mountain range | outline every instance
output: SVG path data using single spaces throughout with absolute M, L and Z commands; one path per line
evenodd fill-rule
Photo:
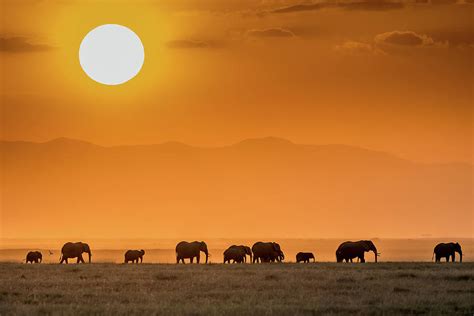
M 82 141 L 62 138 L 42 143 L 11 141 L 0 141 L 1 166 L 1 237 L 23 238 L 67 236 L 121 237 L 125 238 L 138 237 L 163 238 L 185 236 L 197 238 L 212 237 L 375 237 L 461 236 L 473 237 L 473 165 L 466 163 L 427 164 L 402 159 L 389 153 L 342 145 L 300 145 L 281 138 L 248 139 L 232 145 L 220 147 L 196 147 L 176 142 L 153 145 L 134 145 L 105 147 Z

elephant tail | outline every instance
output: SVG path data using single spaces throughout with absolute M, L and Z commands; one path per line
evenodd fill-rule
M 433 261 L 434 257 L 434 253 L 435 254 L 433 251 L 432 258 L 431 260 Z
M 60 264 L 63 258 L 63 254 L 61 253 L 59 260 Z

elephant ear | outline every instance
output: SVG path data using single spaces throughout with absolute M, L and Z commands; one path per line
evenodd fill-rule
M 279 251 L 279 247 L 278 247 L 277 243 L 273 242 L 272 244 L 273 248 L 275 251 Z
M 365 240 L 362 244 L 365 250 L 366 251 L 370 251 L 371 249 L 371 241 Z

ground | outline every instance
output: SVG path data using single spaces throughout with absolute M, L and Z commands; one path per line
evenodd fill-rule
M 263 315 L 267 314 L 282 315 L 357 314 L 361 315 L 380 314 L 388 315 L 411 314 L 427 314 L 474 315 L 474 263 L 437 264 L 433 263 L 387 263 L 345 264 L 327 263 L 305 264 L 178 265 L 166 264 L 87 264 L 77 265 L 39 264 L 35 265 L 4 263 L 0 265 L 0 315 L 17 314 L 101 314 L 222 315 Z

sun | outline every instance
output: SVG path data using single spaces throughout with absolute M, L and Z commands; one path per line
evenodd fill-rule
M 90 31 L 84 38 L 81 43 L 79 50 L 79 58 L 80 64 L 85 73 L 92 79 L 102 84 L 109 85 L 117 85 L 125 83 L 135 77 L 140 71 L 144 62 L 144 47 L 139 37 L 130 29 L 124 26 L 115 24 L 106 24 L 97 27 Z

